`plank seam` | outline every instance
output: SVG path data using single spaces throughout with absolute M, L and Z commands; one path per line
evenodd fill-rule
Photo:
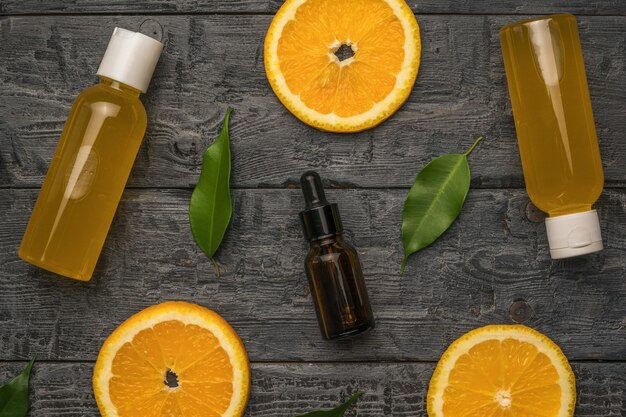
M 214 12 L 118 12 L 114 13 L 108 12 L 70 12 L 18 13 L 0 13 L 0 17 L 50 17 L 81 16 L 90 17 L 99 16 L 106 17 L 129 16 L 160 16 L 164 17 L 189 16 L 274 16 L 276 12 L 249 12 L 243 11 L 237 12 L 218 11 Z M 495 16 L 547 16 L 555 13 L 534 13 L 530 12 L 522 13 L 456 13 L 419 13 L 414 13 L 417 17 L 424 16 Z M 586 14 L 572 13 L 578 17 L 626 17 L 626 13 L 622 14 Z
M 352 186 L 346 187 L 328 185 L 324 187 L 327 190 L 362 190 L 366 191 L 409 190 L 411 186 L 367 187 L 369 186 L 359 187 Z M 162 187 L 144 186 L 129 186 L 124 190 L 143 191 L 192 191 L 194 186 L 185 187 L 185 186 Z M 299 190 L 301 187 L 277 186 L 247 187 L 231 186 L 231 190 L 246 191 L 279 190 Z M 488 187 L 471 187 L 470 190 L 478 190 L 495 191 L 501 190 L 520 191 L 526 189 L 523 187 L 497 187 L 492 186 Z M 40 190 L 41 186 L 0 186 L 0 191 L 5 190 L 27 191 L 30 190 Z M 604 190 L 626 190 L 626 185 L 605 185 Z
M 438 360 L 422 360 L 424 361 L 413 360 L 403 361 L 399 360 L 391 361 L 387 360 L 379 361 L 374 360 L 354 361 L 286 361 L 282 360 L 272 361 L 255 361 L 251 360 L 250 363 L 260 365 L 300 365 L 304 364 L 325 365 L 339 365 L 343 366 L 356 365 L 395 365 L 428 364 L 434 365 L 438 363 Z M 37 359 L 36 363 L 43 364 L 95 364 L 95 360 L 70 359 L 68 360 L 42 359 Z M 626 359 L 608 359 L 604 360 L 588 359 L 568 360 L 572 364 L 626 364 Z M 30 360 L 22 359 L 0 359 L 0 364 L 5 363 L 28 363 Z

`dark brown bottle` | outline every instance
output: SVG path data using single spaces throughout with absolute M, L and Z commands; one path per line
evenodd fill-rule
M 374 327 L 374 320 L 357 252 L 354 248 L 342 239 L 341 235 L 343 230 L 337 206 L 338 205 L 327 203 L 319 174 L 311 171 L 302 174 L 301 183 L 306 203 L 305 209 L 300 215 L 305 237 L 310 243 L 310 250 L 306 258 L 305 266 L 321 331 L 324 338 L 329 340 L 347 336 L 357 335 Z

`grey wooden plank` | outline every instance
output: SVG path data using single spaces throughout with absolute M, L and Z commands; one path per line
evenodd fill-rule
M 366 394 L 347 415 L 352 416 L 426 416 L 425 399 L 434 364 L 417 363 L 401 364 L 394 363 L 374 364 L 365 363 L 345 364 L 265 364 L 252 364 L 252 390 L 246 416 L 265 417 L 289 417 L 317 408 L 331 408 L 358 390 L 365 390 Z M 92 365 L 87 363 L 38 363 L 34 368 L 31 386 L 31 416 L 99 417 L 91 387 Z M 606 416 L 623 416 L 626 411 L 626 363 L 572 363 L 576 376 L 578 400 L 575 415 L 579 417 Z M 23 363 L 0 363 L 0 381 L 5 380 L 21 370 Z
M 277 101 L 265 79 L 261 44 L 271 16 L 162 16 L 156 17 L 167 30 L 168 44 L 146 100 L 150 125 L 130 182 L 133 187 L 188 187 L 198 179 L 202 152 L 217 132 L 227 104 L 236 108 L 232 118 L 233 180 L 234 187 L 280 187 L 293 185 L 304 168 L 315 168 L 339 187 L 408 187 L 421 167 L 437 154 L 464 151 L 478 134 L 488 138 L 471 157 L 475 187 L 523 187 L 523 181 L 497 35 L 499 27 L 520 17 L 512 16 L 436 16 L 420 16 L 424 45 L 419 79 L 409 100 L 397 114 L 376 129 L 348 136 L 322 133 L 299 122 Z M 113 26 L 134 27 L 143 16 L 82 16 L 26 17 L 0 19 L 0 187 L 32 187 L 40 185 L 74 96 L 97 79 L 93 77 Z M 579 22 L 608 187 L 626 186 L 626 141 L 622 140 L 626 125 L 626 71 L 626 17 L 580 17 Z M 95 34 L 94 27 L 103 29 Z
M 0 359 L 25 359 L 36 353 L 40 359 L 94 360 L 104 338 L 128 316 L 150 305 L 170 299 L 188 300 L 210 307 L 228 319 L 246 342 L 252 361 L 276 361 L 437 360 L 446 345 L 466 331 L 490 323 L 512 323 L 510 308 L 515 301 L 523 300 L 532 311 L 525 322 L 552 337 L 571 359 L 623 360 L 626 356 L 626 255 L 626 195 L 623 190 L 607 190 L 598 204 L 606 249 L 596 255 L 566 260 L 550 261 L 543 222 L 531 222 L 526 216 L 528 199 L 522 190 L 472 190 L 458 222 L 435 244 L 413 257 L 403 277 L 398 274 L 402 257 L 400 219 L 405 190 L 331 190 L 328 197 L 339 204 L 349 240 L 359 249 L 378 327 L 359 339 L 327 343 L 320 338 L 303 267 L 306 250 L 297 214 L 303 205 L 299 190 L 235 190 L 233 222 L 217 255 L 224 276 L 217 280 L 210 263 L 194 243 L 188 225 L 187 205 L 191 193 L 186 190 L 127 190 L 92 282 L 82 283 L 54 276 L 19 260 L 16 253 L 37 190 L 0 190 Z
M 274 13 L 283 4 L 283 0 L 207 0 L 200 2 L 193 0 L 115 0 L 104 2 L 96 0 L 4 0 L 0 5 L 0 14 L 11 14 L 86 13 L 165 13 L 169 14 L 202 13 Z M 572 0 L 565 2 L 558 0 L 525 0 L 521 1 L 511 0 L 503 0 L 496 2 L 485 0 L 406 0 L 415 13 L 425 14 L 429 13 L 484 14 L 529 14 L 572 13 L 596 15 L 626 15 L 626 5 L 619 0 Z

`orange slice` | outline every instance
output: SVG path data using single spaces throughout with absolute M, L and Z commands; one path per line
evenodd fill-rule
M 132 316 L 114 331 L 105 342 L 99 354 L 94 370 L 93 383 L 96 401 L 103 417 L 236 417 L 243 416 L 249 393 L 250 375 L 247 355 L 243 344 L 233 329 L 221 316 L 203 307 L 183 302 L 167 302 L 146 309 Z
M 471 331 L 452 343 L 439 361 L 431 380 L 428 392 L 427 408 L 429 417 L 573 417 L 576 399 L 575 378 L 567 359 L 557 345 L 541 333 L 522 325 L 491 325 Z
M 273 19 L 265 39 L 264 53 L 265 69 L 271 86 L 282 103 L 297 117 L 305 123 L 323 130 L 337 132 L 352 132 L 364 130 L 377 125 L 393 114 L 409 96 L 417 75 L 421 51 L 419 27 L 414 15 L 404 0 L 287 0 Z M 337 54 L 340 49 L 348 52 L 341 61 Z

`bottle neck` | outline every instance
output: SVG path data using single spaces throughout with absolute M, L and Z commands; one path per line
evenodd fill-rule
M 316 248 L 330 245 L 337 242 L 342 242 L 343 240 L 341 234 L 337 234 L 331 235 L 323 238 L 310 241 L 310 244 L 311 248 Z
M 104 85 L 106 86 L 131 95 L 135 97 L 140 97 L 141 91 L 128 85 L 114 80 L 110 78 L 104 76 L 100 76 L 100 84 Z

